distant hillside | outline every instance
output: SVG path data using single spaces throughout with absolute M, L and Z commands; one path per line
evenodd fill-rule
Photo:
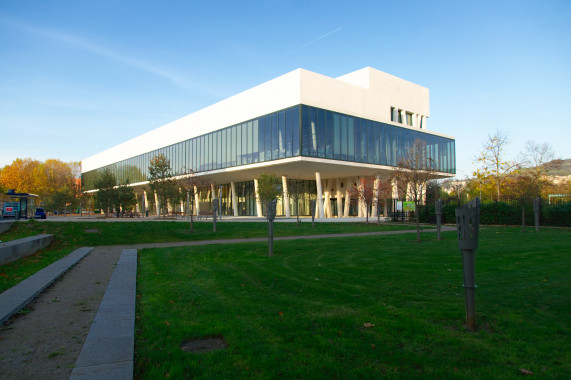
M 554 160 L 546 164 L 547 165 L 553 167 L 551 168 L 553 169 L 549 170 L 549 175 L 554 176 L 567 176 L 571 175 L 571 159 L 565 159 L 563 160 Z

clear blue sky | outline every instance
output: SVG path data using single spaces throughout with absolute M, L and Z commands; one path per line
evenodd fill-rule
M 501 129 L 512 137 L 507 158 L 516 157 L 528 139 L 551 144 L 559 158 L 571 158 L 571 1 L 244 1 L 127 1 L 109 0 L 87 1 L 1 0 L 0 5 L 0 168 L 18 157 L 44 160 L 48 158 L 78 161 L 235 94 L 300 67 L 333 77 L 370 66 L 429 88 L 431 104 L 429 129 L 456 137 L 458 177 L 472 175 L 474 158 L 489 134 Z

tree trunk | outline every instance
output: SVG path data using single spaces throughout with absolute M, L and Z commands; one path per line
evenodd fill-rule
M 191 206 L 190 209 L 190 232 L 193 232 L 193 206 Z
M 523 200 L 522 201 L 521 207 L 522 215 L 522 223 L 521 228 L 522 232 L 525 232 L 525 206 Z
M 415 216 L 417 231 L 417 243 L 420 243 L 421 239 L 420 238 L 419 217 L 419 211 L 418 202 L 415 202 L 416 207 L 415 208 Z

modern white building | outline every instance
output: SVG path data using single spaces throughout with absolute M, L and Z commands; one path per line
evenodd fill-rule
M 333 78 L 302 69 L 295 70 L 92 156 L 82 161 L 82 181 L 85 189 L 94 190 L 94 181 L 105 169 L 114 174 L 118 184 L 129 182 L 141 196 L 151 208 L 156 201 L 149 193 L 148 170 L 150 159 L 162 153 L 170 160 L 173 173 L 184 177 L 190 170 L 215 185 L 202 195 L 204 204 L 213 196 L 222 198 L 222 213 L 229 215 L 261 216 L 262 207 L 256 200 L 257 177 L 265 173 L 281 176 L 285 187 L 292 181 L 303 181 L 304 197 L 296 206 L 285 194 L 278 205 L 278 215 L 293 215 L 298 207 L 301 215 L 309 213 L 309 198 L 316 197 L 319 217 L 360 215 L 364 212 L 351 200 L 350 189 L 363 177 L 374 177 L 381 181 L 389 178 L 398 162 L 418 138 L 425 143 L 427 154 L 434 160 L 439 178 L 452 177 L 455 173 L 455 138 L 428 130 L 429 92 L 426 88 L 368 67 L 337 78 Z

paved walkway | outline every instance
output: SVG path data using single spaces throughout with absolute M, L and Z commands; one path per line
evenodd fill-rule
M 113 249 L 123 249 L 102 301 L 71 375 L 70 379 L 132 379 L 134 356 L 134 337 L 137 263 L 137 249 L 183 246 L 195 246 L 217 244 L 233 244 L 251 242 L 266 242 L 268 237 L 262 238 L 228 239 L 186 242 L 135 244 L 127 246 L 114 246 Z M 1 294 L 0 305 L 15 305 L 3 315 L 8 315 L 3 321 L 16 312 L 63 273 L 49 268 L 68 268 L 90 253 L 93 248 L 81 248 L 24 281 L 19 285 Z M 326 235 L 314 235 L 279 237 L 273 237 L 278 241 L 305 239 L 337 238 L 415 233 L 417 230 L 391 231 Z M 24 304 L 12 289 L 19 287 L 25 289 L 29 294 Z M 45 279 L 46 274 L 41 274 L 42 281 L 36 281 L 35 277 L 45 270 L 54 277 Z M 455 230 L 455 227 L 445 226 L 442 231 Z M 436 229 L 423 229 L 423 233 L 436 232 Z

